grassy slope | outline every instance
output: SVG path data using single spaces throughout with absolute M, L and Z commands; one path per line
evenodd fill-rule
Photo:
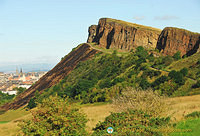
M 170 98 L 168 100 L 169 104 L 172 106 L 171 110 L 167 113 L 170 115 L 172 115 L 172 118 L 174 121 L 175 122 L 183 120 L 184 115 L 188 114 L 194 111 L 200 111 L 200 95 L 195 95 L 193 96 L 189 96 Z M 89 120 L 87 124 L 87 129 L 90 133 L 92 132 L 92 128 L 100 121 L 103 121 L 109 114 L 110 116 L 110 112 L 115 112 L 115 111 L 110 104 L 103 103 L 99 105 L 91 104 L 81 105 L 80 108 L 81 108 L 81 112 L 84 112 L 87 116 Z M 0 124 L 0 135 L 14 135 L 19 132 L 19 128 L 17 125 L 18 121 L 24 119 L 28 119 L 32 116 L 29 113 L 21 109 L 14 111 L 9 111 L 9 112 L 2 115 L 0 115 L 0 121 L 7 121 L 9 118 L 10 121 L 10 122 L 4 124 Z M 198 124 L 199 125 L 200 120 L 199 119 L 195 125 L 194 123 L 191 129 L 197 129 L 195 128 Z M 14 118 L 13 115 L 16 115 Z M 14 119 L 12 120 L 10 120 L 10 119 Z M 181 122 L 180 125 L 181 127 Z M 19 115 L 20 113 L 20 117 Z
M 0 116 L 0 136 L 15 136 L 15 135 L 20 133 L 20 128 L 17 126 L 18 122 L 24 119 L 29 119 L 31 116 L 30 112 L 26 111 L 25 110 L 21 108 L 21 109 L 16 110 L 12 110 L 8 111 L 5 113 L 1 115 Z
M 165 69 L 169 70 L 179 70 L 185 67 L 188 68 L 191 66 L 195 65 L 196 64 L 199 59 L 200 61 L 200 53 L 197 53 L 184 59 L 182 59 L 178 61 L 173 62 L 173 63 Z
M 179 135 L 184 136 L 199 136 L 200 134 L 200 128 L 199 130 L 200 122 L 200 118 L 196 118 L 198 119 L 190 119 L 182 121 L 178 123 L 176 129 L 179 129 L 183 131 L 181 132 L 175 132 L 170 135 L 172 136 L 181 136 Z

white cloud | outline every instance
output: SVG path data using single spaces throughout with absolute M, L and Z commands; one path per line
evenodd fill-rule
M 153 19 L 158 20 L 175 20 L 180 18 L 176 16 L 167 15 L 163 15 L 165 16 L 157 16 Z

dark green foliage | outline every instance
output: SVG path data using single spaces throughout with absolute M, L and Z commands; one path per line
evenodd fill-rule
M 192 86 L 192 88 L 200 88 L 200 80 L 198 80 L 197 83 Z
M 43 102 L 39 105 L 37 110 L 32 112 L 32 114 L 33 118 L 31 120 L 25 121 L 19 125 L 21 129 L 25 135 L 33 136 L 56 135 L 63 135 L 61 136 L 68 135 L 77 135 L 86 136 L 88 135 L 85 129 L 87 120 L 85 116 L 76 109 L 70 106 L 68 101 L 67 99 L 63 100 L 58 97 L 50 97 L 50 98 L 43 100 Z
M 171 56 L 167 56 L 162 59 L 162 63 L 166 66 L 169 66 L 174 60 Z
M 140 83 L 140 87 L 144 90 L 145 90 L 150 87 L 150 83 L 145 79 L 143 78 Z
M 13 95 L 5 94 L 0 91 L 0 105 L 2 105 L 11 101 L 12 101 L 15 96 L 16 95 Z
M 181 59 L 181 52 L 179 51 L 177 52 L 173 55 L 173 57 L 176 61 L 177 60 Z
M 200 111 L 196 111 L 194 112 L 193 112 L 189 114 L 186 115 L 185 118 L 200 118 Z
M 113 135 L 131 135 L 129 136 L 136 135 L 161 135 L 163 134 L 161 129 L 163 126 L 163 128 L 169 125 L 170 118 L 168 116 L 167 118 L 153 117 L 141 111 L 133 110 L 128 110 L 128 111 L 120 113 L 112 113 L 110 116 L 106 117 L 105 121 L 103 122 L 98 123 L 94 129 L 94 131 L 93 135 L 99 135 L 103 136 L 108 135 L 107 131 L 106 131 L 108 127 L 112 127 L 114 130 L 112 134 Z
M 102 80 L 99 85 L 99 86 L 101 89 L 106 88 L 108 88 L 112 86 L 111 79 L 107 78 L 103 80 Z
M 31 109 L 36 107 L 37 105 L 35 101 L 35 98 L 31 98 L 27 106 L 27 108 Z
M 27 89 L 22 87 L 17 88 L 19 87 L 14 87 L 16 88 L 12 88 L 17 91 L 17 95 L 21 94 L 22 93 Z
M 153 62 L 155 59 L 153 55 L 153 53 L 152 53 L 146 58 L 151 62 Z
M 197 64 L 200 64 L 200 60 L 199 61 L 198 59 Z
M 118 84 L 116 83 L 120 83 L 126 80 L 124 79 L 126 78 L 122 78 L 119 77 L 115 78 L 112 82 L 112 86 Z
M 162 76 L 158 78 L 152 83 L 152 87 L 154 87 L 158 86 L 162 83 L 165 83 L 163 82 L 168 81 L 168 77 L 166 76 Z
M 186 76 L 188 73 L 188 69 L 186 68 L 184 68 L 180 70 L 180 73 L 184 76 Z
M 139 58 L 146 59 L 148 55 L 148 52 L 143 48 L 145 47 L 140 46 L 136 48 L 136 50 L 135 55 L 139 57 Z
M 183 68 L 185 69 L 182 69 L 182 71 L 174 71 L 176 70 L 171 71 L 168 75 L 170 78 L 174 80 L 174 82 L 180 85 L 184 85 L 185 82 L 184 75 L 187 75 L 187 69 Z

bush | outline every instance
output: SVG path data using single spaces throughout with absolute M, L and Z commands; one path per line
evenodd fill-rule
M 35 98 L 31 98 L 27 106 L 27 108 L 31 109 L 36 107 L 37 105 L 35 101 Z
M 140 83 L 140 87 L 144 90 L 150 87 L 150 83 L 145 79 L 143 77 Z
M 188 69 L 186 68 L 184 68 L 180 70 L 180 73 L 184 75 L 182 76 L 186 76 L 188 73 Z
M 21 129 L 25 135 L 35 136 L 38 135 L 36 136 L 42 135 L 40 136 L 47 135 L 87 135 L 87 133 L 85 130 L 85 126 L 87 121 L 84 115 L 80 113 L 79 113 L 78 109 L 72 108 L 69 104 L 67 99 L 64 100 L 56 96 L 54 97 L 50 96 L 48 99 L 44 99 L 44 100 L 38 107 L 36 111 L 32 111 L 32 116 L 34 117 L 30 120 L 26 121 L 24 121 L 18 125 L 22 128 Z
M 163 82 L 168 81 L 168 77 L 166 76 L 162 76 L 158 78 L 152 83 L 152 87 L 154 87 L 158 86 L 162 83 L 165 83 Z
M 153 116 L 156 116 L 161 115 L 166 111 L 169 109 L 169 105 L 167 104 L 164 96 L 161 96 L 158 94 L 149 89 L 150 90 L 141 91 L 143 90 L 137 90 L 130 87 L 128 88 L 127 88 L 122 91 L 122 95 L 119 96 L 113 99 L 113 107 L 118 111 L 125 111 L 129 109 L 138 110 L 144 111 L 144 112 Z
M 94 131 L 93 135 L 105 136 L 109 134 L 105 130 L 109 127 L 113 127 L 114 131 L 113 131 L 112 135 L 123 136 L 128 135 L 126 136 L 143 135 L 161 135 L 162 133 L 162 126 L 163 128 L 170 125 L 169 123 L 170 119 L 169 117 L 165 118 L 156 117 L 152 117 L 152 116 L 141 111 L 135 110 L 130 110 L 120 113 L 112 113 L 110 116 L 106 117 L 105 121 L 103 122 L 98 123 L 94 129 Z
M 173 57 L 176 61 L 177 60 L 181 59 L 181 52 L 179 51 L 177 52 L 173 55 Z
M 196 111 L 194 112 L 193 112 L 189 114 L 186 115 L 185 118 L 200 118 L 200 111 Z
M 197 83 L 192 86 L 192 88 L 200 88 L 200 80 L 198 80 Z

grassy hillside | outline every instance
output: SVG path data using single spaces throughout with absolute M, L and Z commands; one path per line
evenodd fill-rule
M 184 116 L 194 111 L 200 111 L 200 95 L 196 95 L 192 96 L 186 96 L 182 97 L 168 98 L 167 100 L 171 106 L 171 108 L 168 112 L 167 114 L 171 115 L 172 113 L 172 117 L 171 117 L 174 121 L 178 123 L 177 129 L 178 128 L 189 129 L 191 129 L 190 125 L 186 128 L 187 122 L 189 122 L 192 126 L 192 128 L 199 130 L 198 127 L 198 123 L 200 123 L 199 119 L 195 119 L 193 120 L 198 120 L 191 124 L 191 119 L 188 120 L 190 121 L 185 121 Z M 112 108 L 112 105 L 108 103 L 106 104 L 102 104 L 104 103 L 99 104 L 95 103 L 97 104 L 76 105 L 81 109 L 82 112 L 86 114 L 88 119 L 87 126 L 86 130 L 91 133 L 93 132 L 92 128 L 94 128 L 99 121 L 104 121 L 106 117 L 110 115 L 112 111 L 113 112 L 116 112 L 116 110 Z M 29 110 L 28 112 L 23 110 L 24 109 L 20 109 L 13 111 L 9 111 L 3 115 L 0 115 L 0 122 L 4 122 L 4 124 L 0 124 L 0 134 L 6 136 L 12 135 L 16 135 L 19 132 L 20 128 L 16 125 L 20 122 L 18 121 L 24 119 L 29 119 L 31 116 Z M 180 135 L 180 133 L 176 133 L 172 135 Z M 187 134 L 191 136 L 191 133 Z M 9 122 L 6 121 L 10 120 L 9 121 Z M 186 122 L 185 123 L 185 124 L 182 123 Z
M 91 47 L 102 52 L 97 54 L 92 58 L 86 61 L 80 62 L 72 72 L 64 79 L 54 86 L 50 88 L 45 90 L 42 94 L 36 93 L 32 101 L 40 102 L 51 95 L 57 94 L 64 98 L 68 96 L 71 100 L 83 103 L 106 102 L 110 101 L 112 97 L 113 97 L 121 93 L 121 89 L 127 87 L 131 87 L 144 89 L 151 88 L 155 91 L 162 95 L 175 96 L 179 96 L 197 94 L 200 92 L 199 88 L 198 83 L 200 72 L 200 67 L 199 58 L 200 54 L 196 54 L 187 58 L 182 59 L 178 60 L 175 58 L 170 56 L 166 56 L 154 57 L 153 53 L 149 54 L 147 50 L 142 47 L 138 47 L 135 51 L 128 52 L 124 52 L 112 50 L 108 50 L 104 51 L 103 49 L 93 46 Z M 195 72 L 194 76 L 191 75 Z

